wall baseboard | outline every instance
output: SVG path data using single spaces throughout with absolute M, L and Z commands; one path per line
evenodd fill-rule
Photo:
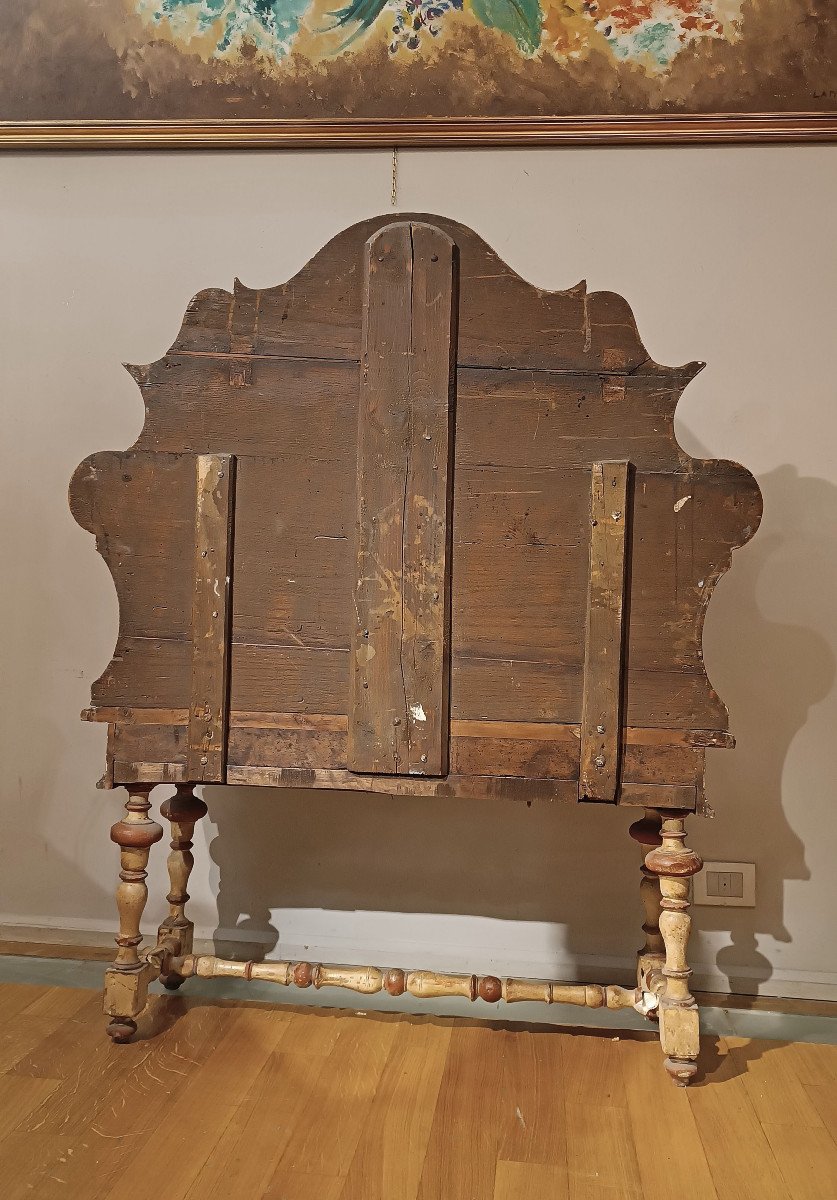
M 299 960 L 424 968 L 442 971 L 466 971 L 537 978 L 550 978 L 568 982 L 631 983 L 634 969 L 634 958 L 575 954 L 572 959 L 518 958 L 511 954 L 499 959 L 478 959 L 471 947 L 457 951 L 433 949 L 432 953 L 400 943 L 377 943 L 374 947 L 344 938 L 333 938 L 306 945 L 284 942 L 263 956 L 270 960 L 282 957 Z M 747 966 L 731 967 L 729 973 L 719 971 L 714 964 L 694 962 L 691 984 L 694 990 L 725 994 L 831 1001 L 837 1000 L 837 973 L 775 969 L 767 980 L 762 971 Z M 31 942 L 68 946 L 114 946 L 114 931 L 89 922 L 74 921 L 61 924 L 26 923 L 0 918 L 0 939 L 10 942 Z M 264 938 L 251 931 L 236 928 L 227 930 L 196 927 L 195 950 L 200 953 L 221 952 L 226 955 L 263 957 L 256 949 L 265 945 Z M 155 931 L 146 930 L 146 944 Z

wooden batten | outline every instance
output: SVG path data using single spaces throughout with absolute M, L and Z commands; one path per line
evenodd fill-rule
M 437 227 L 415 222 L 398 222 L 380 229 L 366 244 L 362 359 L 358 435 L 358 516 L 357 569 L 354 591 L 355 619 L 351 647 L 348 765 L 353 773 L 437 776 L 447 774 L 449 728 L 451 487 L 457 305 L 457 250 L 451 239 Z
M 623 662 L 627 529 L 629 515 L 630 465 L 627 461 L 594 462 L 591 475 L 590 565 L 585 652 L 579 781 L 579 800 L 614 802 L 618 792 L 622 730 Z
M 231 612 L 230 591 L 235 484 L 235 457 L 228 454 L 202 454 L 196 458 L 195 556 L 192 614 L 192 665 L 186 765 L 186 779 L 196 782 L 225 782 L 227 737 L 229 714 L 229 673 Z

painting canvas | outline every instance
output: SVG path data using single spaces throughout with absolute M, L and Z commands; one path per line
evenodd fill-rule
M 5 15 L 0 67 L 0 140 L 7 145 L 158 144 L 268 143 L 285 139 L 301 143 L 369 142 L 389 144 L 467 141 L 700 139 L 796 137 L 829 138 L 837 134 L 837 39 L 832 0 L 0 0 Z

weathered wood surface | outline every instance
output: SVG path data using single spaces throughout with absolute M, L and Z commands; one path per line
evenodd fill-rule
M 231 613 L 229 604 L 235 486 L 235 459 L 231 455 L 206 455 L 196 458 L 196 484 L 194 578 L 191 625 L 191 684 L 187 758 L 188 778 L 196 782 L 224 782 L 226 747 L 229 704 L 230 622 Z
M 357 559 L 352 611 L 354 616 L 349 660 L 350 686 L 348 758 L 351 770 L 360 773 L 443 775 L 447 772 L 450 600 L 451 467 L 457 283 L 455 246 L 447 235 L 423 223 L 397 222 L 371 237 L 365 248 L 364 320 L 357 447 Z
M 383 969 L 378 967 L 314 963 L 303 961 L 242 962 L 208 955 L 189 954 L 176 957 L 171 968 L 186 978 L 239 978 L 271 982 L 280 986 L 306 988 L 334 987 L 369 995 L 385 992 L 394 997 L 408 993 L 416 998 L 461 997 L 474 1002 L 479 999 L 492 1004 L 504 999 L 508 1003 L 526 1002 L 561 1003 L 593 1008 L 605 1007 L 611 1010 L 633 1007 L 642 1012 L 655 1007 L 655 996 L 644 997 L 639 990 L 618 985 L 570 984 L 550 980 L 506 978 L 468 973 L 446 973 L 423 970 Z
M 516 485 L 513 471 L 457 471 L 454 504 L 451 711 L 457 719 L 580 720 L 584 627 L 588 577 L 589 469 L 542 472 Z M 270 711 L 347 712 L 351 628 L 354 485 L 345 492 L 313 463 L 299 473 L 288 463 L 246 457 L 238 463 L 232 687 L 234 707 Z M 691 476 L 652 474 L 636 476 L 631 548 L 630 663 L 626 697 L 628 723 L 724 729 L 726 713 L 706 680 L 700 650 L 701 619 L 713 585 L 729 560 L 729 546 L 745 539 L 758 519 L 757 497 L 740 472 L 725 474 L 697 465 Z M 97 455 L 77 476 L 76 511 L 95 528 L 108 553 L 120 600 L 120 638 L 117 658 L 94 687 L 94 704 L 187 707 L 183 655 L 189 636 L 192 577 L 170 565 L 192 559 L 194 459 L 130 453 Z M 173 520 L 167 526 L 156 492 L 166 496 Z M 84 514 L 80 494 L 95 490 Z M 131 547 L 133 555 L 114 554 L 118 545 Z M 342 502 L 328 499 L 331 485 Z
M 624 462 L 593 462 L 591 477 L 590 538 L 588 593 L 582 704 L 579 796 L 580 800 L 616 801 L 618 787 L 623 689 L 623 654 L 627 531 L 630 517 L 630 463 Z
M 484 775 L 577 780 L 579 776 L 579 727 L 528 724 L 515 727 L 499 722 L 453 722 L 451 729 L 451 770 L 458 775 Z M 257 725 L 266 718 L 254 713 L 243 724 L 234 712 L 230 722 L 228 762 L 235 767 L 290 767 L 346 770 L 348 763 L 346 718 L 326 718 L 320 728 L 292 720 L 295 714 L 286 714 L 282 724 Z M 701 784 L 705 754 L 702 746 L 675 740 L 675 733 L 666 741 L 639 740 L 659 731 L 627 729 L 622 750 L 622 777 L 626 783 Z M 182 723 L 114 722 L 113 755 L 123 762 L 186 763 L 187 728 Z M 478 736 L 462 732 L 462 727 L 480 726 Z
M 707 732 L 719 738 L 727 726 L 726 710 L 706 679 L 701 650 L 702 622 L 714 585 L 758 525 L 762 501 L 751 475 L 736 464 L 691 459 L 675 442 L 672 423 L 678 398 L 701 364 L 669 369 L 649 360 L 626 302 L 608 293 L 544 293 L 519 278 L 472 232 L 453 222 L 431 219 L 459 248 L 460 293 L 454 443 L 449 706 L 451 722 L 581 725 L 589 564 L 589 481 L 592 462 L 629 458 L 635 466 L 625 633 L 624 725 L 634 728 Z M 96 537 L 116 583 L 121 627 L 114 659 L 92 689 L 98 708 L 188 710 L 190 706 L 192 572 L 195 455 L 238 454 L 229 696 L 233 712 L 274 715 L 349 717 L 358 493 L 356 459 L 362 341 L 363 246 L 388 221 L 376 218 L 338 235 L 289 283 L 273 289 L 204 292 L 194 299 L 173 350 L 156 364 L 132 369 L 146 403 L 146 425 L 132 451 L 96 454 L 79 468 L 71 489 L 73 513 Z M 492 750 L 454 734 L 449 767 L 458 780 L 480 770 L 520 772 L 519 779 L 563 773 L 568 747 L 496 737 Z M 300 769 L 340 773 L 347 765 L 345 725 L 328 739 L 298 731 L 280 753 L 264 750 L 263 764 L 233 725 L 238 770 L 287 771 L 287 755 L 298 752 Z M 154 743 L 120 750 L 124 721 L 112 735 L 111 762 L 153 764 Z M 689 787 L 684 762 L 645 764 L 652 779 Z M 177 755 L 168 762 L 168 778 L 182 770 Z
M 671 377 L 673 372 L 652 362 L 639 337 L 632 312 L 624 298 L 609 292 L 588 293 L 584 282 L 564 292 L 549 292 L 534 287 L 515 273 L 471 230 L 457 222 L 424 214 L 402 214 L 401 220 L 428 222 L 445 231 L 460 248 L 462 288 L 460 312 L 459 365 L 577 372 L 580 366 L 594 375 L 609 374 Z M 360 360 L 364 243 L 392 218 L 370 218 L 338 234 L 287 283 L 258 291 L 258 319 L 251 336 L 255 379 L 258 357 L 310 357 L 322 360 Z M 231 356 L 231 314 L 249 289 L 241 289 L 236 296 L 220 289 L 208 289 L 194 297 L 172 351 Z M 677 373 L 684 384 L 700 365 L 691 364 Z

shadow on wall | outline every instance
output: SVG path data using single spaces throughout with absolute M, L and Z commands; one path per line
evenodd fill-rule
M 639 813 L 594 806 L 574 808 L 493 801 L 418 800 L 352 793 L 209 787 L 205 792 L 218 833 L 210 848 L 219 872 L 217 953 L 246 958 L 285 953 L 273 916 L 277 910 L 297 908 L 470 915 L 555 924 L 554 953 L 564 963 L 582 963 L 585 956 L 628 958 L 639 943 L 638 861 L 626 828 Z M 748 992 L 772 974 L 771 964 L 757 949 L 758 933 L 789 942 L 783 911 L 784 880 L 809 878 L 802 845 L 783 811 L 782 783 L 786 755 L 811 706 L 826 697 L 835 677 L 835 658 L 826 640 L 810 628 L 766 618 L 761 607 L 795 613 L 798 573 L 809 578 L 820 553 L 821 529 L 837 525 L 837 489 L 822 479 L 799 479 L 793 467 L 780 467 L 761 478 L 766 517 L 752 544 L 735 554 L 733 570 L 719 583 L 706 630 L 706 655 L 711 681 L 727 704 L 739 747 L 734 751 L 709 751 L 708 797 L 718 816 L 713 826 L 692 820 L 690 843 L 708 858 L 707 842 L 715 840 L 717 857 L 759 862 L 758 907 L 754 910 L 696 909 L 696 929 L 729 932 L 731 941 L 717 953 L 717 968 L 729 977 L 731 990 Z M 516 950 L 520 927 L 510 927 L 508 949 Z M 821 588 L 825 607 L 837 582 Z
M 835 680 L 835 657 L 830 643 L 810 626 L 769 619 L 764 613 L 789 613 L 827 629 L 833 619 L 833 598 L 837 590 L 837 570 L 824 550 L 828 530 L 837 530 L 837 490 L 828 480 L 800 477 L 794 467 L 785 464 L 759 478 L 765 504 L 765 520 L 752 542 L 735 556 L 733 569 L 720 584 L 709 613 L 704 644 L 710 679 L 730 710 L 730 727 L 738 742 L 735 751 L 708 753 L 707 798 L 717 813 L 716 828 L 706 831 L 718 858 L 758 863 L 756 909 L 698 908 L 696 916 L 699 929 L 729 932 L 731 941 L 717 952 L 717 968 L 728 977 L 732 992 L 751 992 L 772 976 L 773 966 L 758 949 L 757 936 L 765 933 L 782 942 L 792 941 L 784 917 L 784 881 L 810 879 L 804 847 L 785 811 L 803 800 L 808 781 L 786 777 L 786 762 L 794 739 L 806 722 L 810 708 L 829 695 Z M 691 841 L 706 858 L 710 849 L 698 845 L 705 826 L 696 827 Z

